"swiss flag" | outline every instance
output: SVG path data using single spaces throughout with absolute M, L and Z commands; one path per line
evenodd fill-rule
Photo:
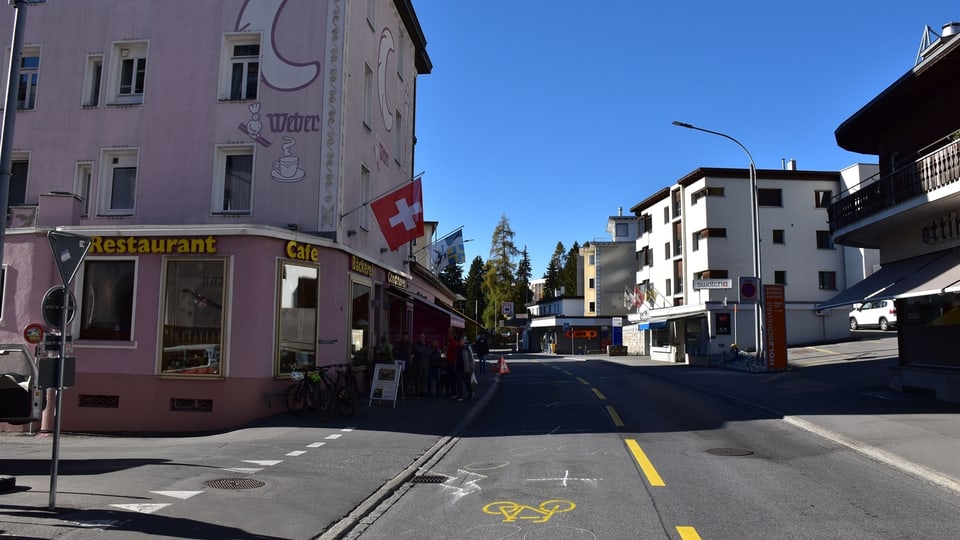
M 395 250 L 404 244 L 422 236 L 424 232 L 421 180 L 418 178 L 411 183 L 406 184 L 372 202 L 371 207 L 390 249 Z

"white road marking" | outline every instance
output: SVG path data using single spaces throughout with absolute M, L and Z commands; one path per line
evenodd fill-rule
M 241 460 L 245 463 L 250 463 L 256 465 L 264 466 L 264 467 L 276 465 L 282 462 L 284 460 Z
M 545 478 L 525 479 L 524 482 L 561 482 L 563 487 L 568 487 L 568 482 L 571 481 L 585 482 L 595 486 L 601 478 L 580 478 L 570 477 L 568 470 L 565 470 L 564 476 L 559 478 Z
M 153 491 L 149 492 L 152 493 L 164 496 L 171 497 L 179 499 L 184 500 L 188 499 L 196 495 L 204 493 L 204 491 Z
M 328 440 L 337 439 L 343 436 L 341 435 L 343 434 L 331 434 L 324 438 Z
M 239 473 L 246 474 L 254 474 L 263 470 L 263 468 L 224 468 L 226 469 L 221 469 L 226 471 Z
M 170 505 L 169 503 L 161 503 L 159 504 L 111 504 L 110 506 L 145 514 L 151 514 Z
M 322 446 L 326 444 L 325 442 L 315 442 L 308 445 L 306 446 L 309 448 L 317 448 Z
M 300 451 L 293 451 L 286 454 L 285 455 L 287 456 L 294 457 L 302 455 L 306 453 L 306 451 L 298 450 Z

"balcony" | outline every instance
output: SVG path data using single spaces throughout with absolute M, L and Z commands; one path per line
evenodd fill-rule
M 878 175 L 866 180 L 859 185 L 857 191 L 838 194 L 828 208 L 829 224 L 831 233 L 877 214 L 887 209 L 919 197 L 960 180 L 960 139 L 927 154 L 916 161 L 887 175 Z

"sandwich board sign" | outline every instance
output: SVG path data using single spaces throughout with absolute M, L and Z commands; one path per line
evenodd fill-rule
M 54 259 L 65 286 L 70 284 L 90 247 L 91 238 L 85 236 L 59 231 L 50 231 L 47 236 L 54 254 Z

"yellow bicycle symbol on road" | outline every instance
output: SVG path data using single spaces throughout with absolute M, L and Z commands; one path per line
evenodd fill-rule
M 529 520 L 535 523 L 546 523 L 554 514 L 571 511 L 576 507 L 575 503 L 565 500 L 550 500 L 542 502 L 538 507 L 529 506 L 510 501 L 499 501 L 486 504 L 483 508 L 484 513 L 504 516 L 503 523 L 514 522 L 521 520 Z

